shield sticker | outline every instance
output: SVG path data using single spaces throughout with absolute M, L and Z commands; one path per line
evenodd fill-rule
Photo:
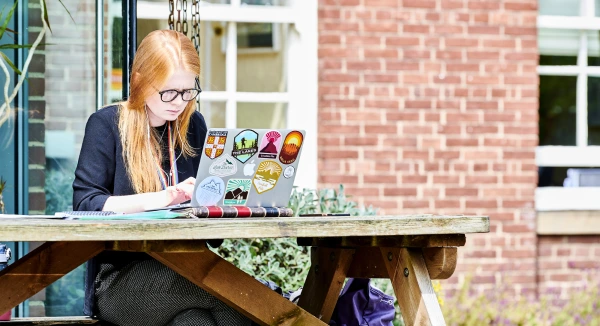
M 261 158 L 276 159 L 279 152 L 281 148 L 282 142 L 282 135 L 277 131 L 268 131 L 264 136 L 259 147 L 260 149 L 258 157 Z
M 211 159 L 214 159 L 220 156 L 224 151 L 227 135 L 228 131 L 209 131 L 205 146 L 205 155 Z
M 282 167 L 275 161 L 268 160 L 260 163 L 252 181 L 253 184 L 256 190 L 259 194 L 270 190 L 274 188 L 282 172 Z
M 225 196 L 223 202 L 224 205 L 233 206 L 245 205 L 247 201 L 249 192 L 251 187 L 251 179 L 230 179 L 227 183 Z
M 244 130 L 234 137 L 234 144 L 231 156 L 235 157 L 239 162 L 244 163 L 254 155 L 258 150 L 258 135 L 255 131 L 248 129 Z
M 285 138 L 281 152 L 279 156 L 279 160 L 284 164 L 289 164 L 294 163 L 299 153 L 303 140 L 303 135 L 298 131 L 292 131 Z

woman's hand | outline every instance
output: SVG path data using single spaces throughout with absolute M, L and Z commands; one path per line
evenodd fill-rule
M 167 187 L 165 191 L 167 204 L 164 206 L 176 205 L 188 201 L 192 198 L 195 182 L 195 178 L 191 177 L 184 181 L 174 186 Z

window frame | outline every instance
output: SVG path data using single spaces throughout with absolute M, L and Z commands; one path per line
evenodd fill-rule
M 579 47 L 576 66 L 538 66 L 537 71 L 540 76 L 577 76 L 576 103 L 576 146 L 540 146 L 536 147 L 535 160 L 537 166 L 560 167 L 600 167 L 600 146 L 588 146 L 588 116 L 587 89 L 588 77 L 600 77 L 600 67 L 594 66 L 588 66 L 588 39 L 587 32 L 592 31 L 600 31 L 600 17 L 596 17 L 596 5 L 595 0 L 580 0 L 580 16 L 561 16 L 537 15 L 537 29 L 563 29 L 579 31 Z M 594 202 L 594 194 L 600 191 L 600 187 L 576 188 L 548 187 L 537 187 L 535 194 L 535 207 L 537 211 L 600 210 L 600 202 Z

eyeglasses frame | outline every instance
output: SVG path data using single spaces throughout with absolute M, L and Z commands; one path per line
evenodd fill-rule
M 181 96 L 182 100 L 186 102 L 188 102 L 194 100 L 202 91 L 201 87 L 200 86 L 199 79 L 197 76 L 195 79 L 196 88 L 186 89 L 185 89 L 181 91 L 173 89 L 166 90 L 162 91 L 159 91 L 158 93 L 162 102 L 167 103 L 174 101 L 178 96 Z M 186 91 L 190 91 L 188 90 L 195 90 L 199 92 L 192 98 L 188 100 L 183 99 L 183 95 Z M 172 91 L 178 93 L 173 99 L 166 101 L 163 98 L 163 94 L 167 92 L 171 92 Z

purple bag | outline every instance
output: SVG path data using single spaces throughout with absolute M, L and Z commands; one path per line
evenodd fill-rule
M 329 325 L 334 326 L 392 326 L 395 317 L 394 298 L 384 293 L 370 284 L 370 279 L 354 278 L 350 278 L 347 282 L 339 297 L 331 319 Z

